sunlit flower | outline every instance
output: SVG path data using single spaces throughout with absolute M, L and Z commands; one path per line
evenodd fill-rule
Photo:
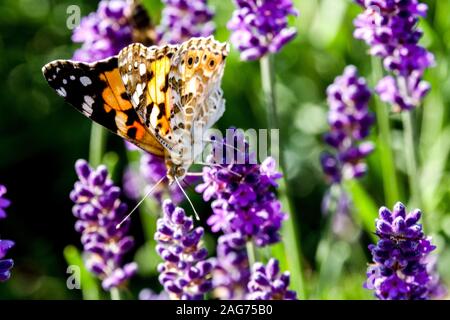
M 175 206 L 170 200 L 165 200 L 163 204 L 163 217 L 158 219 L 155 239 L 158 243 L 156 247 L 156 252 L 165 260 L 157 267 L 160 274 L 159 280 L 171 299 L 182 300 L 199 300 L 203 299 L 204 294 L 212 289 L 211 272 L 213 268 L 213 264 L 206 259 L 208 252 L 203 246 L 202 239 L 204 232 L 203 228 L 199 227 L 195 228 L 191 217 L 187 217 L 183 209 Z
M 241 53 L 241 59 L 246 60 L 255 60 L 260 58 L 267 53 L 275 53 L 280 51 L 282 47 L 293 39 L 297 35 L 297 30 L 292 27 L 288 27 L 288 15 L 298 16 L 298 11 L 294 8 L 291 0 L 234 0 L 237 8 L 234 12 L 232 19 L 228 22 L 228 27 L 232 32 L 230 41 L 234 44 Z
M 386 206 L 379 209 L 379 217 L 376 221 L 376 234 L 379 238 L 378 244 L 369 246 L 375 264 L 370 265 L 367 271 L 367 280 L 364 285 L 367 289 L 373 290 L 377 298 L 385 300 L 416 300 L 429 299 L 432 291 L 432 277 L 427 268 L 427 261 L 430 252 L 436 248 L 431 242 L 431 238 L 424 235 L 422 225 L 418 223 L 421 217 L 421 212 L 418 208 L 408 214 L 404 205 L 398 201 L 392 212 Z
M 390 103 L 395 111 L 409 110 L 419 106 L 430 89 L 430 85 L 421 79 L 425 70 L 434 65 L 434 55 L 418 44 L 422 36 L 422 32 L 417 26 L 420 17 L 425 17 L 428 9 L 426 4 L 421 3 L 417 0 L 355 0 L 365 11 L 358 16 L 354 22 L 356 28 L 354 34 L 355 38 L 363 40 L 370 46 L 370 54 L 381 58 L 386 70 L 392 72 L 393 76 L 388 76 L 380 80 L 376 90 L 383 101 Z
M 84 249 L 84 258 L 87 269 L 99 277 L 102 281 L 102 285 L 105 290 L 118 287 L 136 273 L 138 267 L 135 263 L 122 264 L 123 256 L 132 248 L 134 241 L 132 237 L 128 236 L 129 220 L 125 221 L 119 229 L 117 226 L 127 213 L 127 206 L 120 199 L 120 188 L 114 185 L 112 180 L 108 176 L 108 172 L 105 166 L 101 165 L 97 169 L 93 170 L 85 160 L 77 160 L 75 167 L 79 180 L 75 184 L 70 197 L 75 204 L 73 208 L 73 214 L 78 219 L 75 225 L 75 229 L 82 234 L 81 239 Z

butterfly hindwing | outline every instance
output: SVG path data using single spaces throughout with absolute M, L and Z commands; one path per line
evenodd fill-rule
M 90 64 L 65 60 L 56 60 L 44 66 L 43 73 L 50 86 L 61 96 L 83 114 L 111 131 L 135 144 L 145 150 L 159 156 L 165 155 L 162 147 L 140 119 L 133 107 L 121 79 L 118 68 L 117 56 Z
M 119 67 L 122 78 L 133 105 L 142 121 L 174 157 L 193 158 L 189 151 L 195 143 L 194 124 L 196 128 L 204 131 L 213 125 L 224 112 L 224 104 L 220 84 L 223 73 L 224 62 L 228 52 L 228 46 L 210 38 L 193 38 L 180 45 L 173 45 L 145 47 L 139 44 L 133 44 L 122 50 L 119 55 Z

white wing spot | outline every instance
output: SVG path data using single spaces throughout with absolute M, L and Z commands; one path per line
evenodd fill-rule
M 92 83 L 91 79 L 85 76 L 81 76 L 83 77 L 80 77 L 80 82 L 84 85 L 82 86 L 87 86 L 91 84 L 92 84 Z
M 70 80 L 75 80 L 75 76 L 71 75 L 70 78 Z
M 90 106 L 92 106 L 94 102 L 94 99 L 90 96 L 84 96 L 84 101 Z
M 56 91 L 58 94 L 59 95 L 63 97 L 66 97 L 67 93 L 65 89 L 62 87 L 56 90 Z
M 67 84 L 67 80 L 65 79 L 62 80 L 63 84 Z
M 139 67 L 139 71 L 141 76 L 145 75 L 146 71 L 146 65 L 143 63 L 141 63 Z

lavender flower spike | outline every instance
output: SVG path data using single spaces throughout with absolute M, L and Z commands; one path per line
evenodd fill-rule
M 425 70 L 434 65 L 434 55 L 418 44 L 423 32 L 417 26 L 420 17 L 425 17 L 427 12 L 427 5 L 417 0 L 355 0 L 365 11 L 354 20 L 355 28 L 354 37 L 365 41 L 370 47 L 370 54 L 382 58 L 385 69 L 393 74 L 381 79 L 377 86 L 376 90 L 382 100 L 391 104 L 396 112 L 412 109 L 419 106 L 430 89 L 430 85 L 421 79 Z
M 422 230 L 422 225 L 418 223 L 421 217 L 421 212 L 418 208 L 408 214 L 404 205 L 398 201 L 392 212 L 386 206 L 379 209 L 379 217 L 376 221 L 376 234 L 380 239 L 376 245 L 370 245 L 369 249 L 372 253 L 374 264 L 370 265 L 367 271 L 367 280 L 363 287 L 374 291 L 376 298 L 384 300 L 421 300 L 430 298 L 435 282 L 427 269 L 427 261 L 430 252 L 437 248 L 431 244 L 431 238 L 425 236 Z
M 248 292 L 247 286 L 250 276 L 249 262 L 247 254 L 245 240 L 238 234 L 226 234 L 219 237 L 217 248 L 217 256 L 214 265 L 213 278 L 214 296 L 222 300 L 244 300 Z
M 128 18 L 130 2 L 123 0 L 113 0 L 109 1 L 103 0 L 99 3 L 97 11 L 90 14 L 82 19 L 80 24 L 74 31 L 72 37 L 72 41 L 78 43 L 82 43 L 82 47 L 75 52 L 73 59 L 79 61 L 90 62 L 106 58 L 115 55 L 124 47 L 132 43 L 132 35 L 133 31 Z
M 84 258 L 87 269 L 93 273 L 101 279 L 103 288 L 107 290 L 121 286 L 138 270 L 135 263 L 122 264 L 123 255 L 130 250 L 134 243 L 133 237 L 127 236 L 129 225 L 128 219 L 118 230 L 117 225 L 127 213 L 127 206 L 119 200 L 120 188 L 114 185 L 112 180 L 108 176 L 108 172 L 105 166 L 101 165 L 97 169 L 93 170 L 85 160 L 78 160 L 74 166 L 79 179 L 75 184 L 70 197 L 75 204 L 73 208 L 73 214 L 78 220 L 75 225 L 75 230 L 81 233 L 81 241 L 84 247 Z
M 160 24 L 157 29 L 159 43 L 169 43 L 174 44 L 181 43 L 193 37 L 206 37 L 212 35 L 215 30 L 215 26 L 212 20 L 214 13 L 207 5 L 207 0 L 163 0 L 165 7 L 162 13 L 162 19 Z
M 165 261 L 158 266 L 158 270 L 160 274 L 159 279 L 165 290 L 173 300 L 199 300 L 203 299 L 204 294 L 212 289 L 211 272 L 213 268 L 213 264 L 209 261 L 205 260 L 208 254 L 201 241 L 204 233 L 203 228 L 199 227 L 194 229 L 193 218 L 187 217 L 183 209 L 177 207 L 169 200 L 165 200 L 163 204 L 164 216 L 157 221 L 157 231 L 155 234 L 155 239 L 158 243 L 156 247 L 157 252 Z
M 10 240 L 4 240 L 0 239 L 0 282 L 6 281 L 10 278 L 11 274 L 11 270 L 14 264 L 13 259 L 4 259 L 8 251 L 13 247 L 15 243 Z M 6 218 L 6 214 L 5 209 L 10 205 L 10 201 L 3 197 L 7 190 L 5 186 L 0 185 L 0 219 Z
M 363 159 L 369 155 L 374 149 L 374 145 L 370 142 L 362 141 L 370 134 L 370 129 L 374 121 L 374 117 L 368 108 L 368 103 L 371 97 L 371 93 L 367 86 L 365 79 L 358 76 L 358 70 L 353 66 L 348 66 L 345 70 L 343 75 L 336 78 L 334 83 L 328 87 L 327 91 L 329 108 L 328 120 L 331 130 L 324 137 L 325 142 L 335 150 L 335 153 L 325 152 L 321 158 L 321 162 L 323 170 L 328 179 L 333 183 L 339 183 L 344 179 L 349 179 L 358 178 L 364 175 L 367 169 Z
M 262 263 L 254 263 L 252 270 L 251 279 L 248 285 L 249 292 L 248 299 L 253 300 L 295 300 L 297 299 L 295 291 L 288 290 L 290 282 L 290 275 L 287 271 L 281 274 L 280 275 L 279 263 L 275 258 L 271 258 L 265 267 Z
M 241 53 L 241 60 L 256 60 L 268 53 L 275 53 L 280 51 L 283 46 L 289 42 L 296 36 L 297 32 L 295 28 L 289 28 L 287 19 L 289 15 L 298 16 L 298 11 L 294 8 L 291 0 L 235 0 L 237 8 L 227 26 L 233 32 L 230 40 Z
M 281 205 L 272 189 L 277 186 L 277 180 L 282 176 L 276 169 L 276 161 L 270 157 L 264 160 L 262 164 L 257 164 L 253 154 L 249 153 L 249 146 L 241 132 L 236 130 L 228 130 L 226 140 L 214 142 L 213 153 L 207 160 L 212 165 L 203 168 L 203 183 L 196 187 L 196 191 L 202 193 L 204 201 L 214 200 L 211 205 L 214 212 L 207 221 L 213 232 L 221 231 L 227 234 L 237 234 L 246 240 L 251 239 L 260 247 L 275 243 L 280 240 L 280 231 L 283 220 L 286 219 L 286 214 L 282 212 Z M 227 154 L 234 150 L 235 159 L 228 159 Z M 238 146 L 238 153 L 229 146 Z

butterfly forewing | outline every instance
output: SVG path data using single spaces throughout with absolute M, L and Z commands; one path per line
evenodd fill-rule
M 163 148 L 140 120 L 129 99 L 118 70 L 116 56 L 108 59 L 89 64 L 67 60 L 60 60 L 54 61 L 44 66 L 43 73 L 50 86 L 61 96 L 83 114 L 94 121 L 145 150 L 159 156 L 164 154 Z
M 177 46 L 150 47 L 146 47 L 140 44 L 133 44 L 123 49 L 119 54 L 119 68 L 124 85 L 134 107 L 141 120 L 156 137 L 161 144 L 171 151 L 176 143 L 170 124 L 170 119 L 171 109 L 173 105 L 171 96 L 172 92 L 168 82 L 168 75 L 170 68 L 172 55 L 176 52 Z

